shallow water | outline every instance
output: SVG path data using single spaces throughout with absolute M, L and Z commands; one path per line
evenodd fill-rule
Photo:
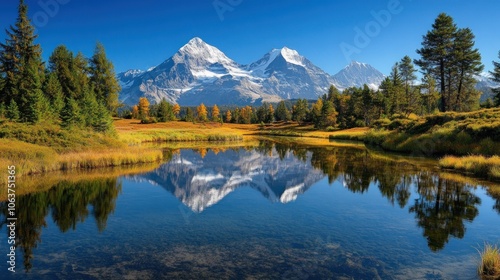
M 500 241 L 500 198 L 484 187 L 467 178 L 441 173 L 431 166 L 411 161 L 378 156 L 364 149 L 353 147 L 312 147 L 266 142 L 261 142 L 259 146 L 250 148 L 181 150 L 173 151 L 172 159 L 151 172 L 108 179 L 83 180 L 76 183 L 60 182 L 48 191 L 18 197 L 17 254 L 16 273 L 8 272 L 5 264 L 0 274 L 1 279 L 123 279 L 438 279 L 476 279 L 477 249 L 485 242 L 495 243 Z M 0 249 L 7 262 L 6 226 L 3 222 Z M 5 221 L 6 203 L 1 203 L 2 221 Z

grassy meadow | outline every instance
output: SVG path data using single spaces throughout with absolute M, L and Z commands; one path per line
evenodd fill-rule
M 293 122 L 278 122 L 263 125 L 248 124 L 197 123 L 176 121 L 163 123 L 141 124 L 138 120 L 128 119 L 115 119 L 113 132 L 105 134 L 81 130 L 66 130 L 57 125 L 44 123 L 33 125 L 0 121 L 0 163 L 4 166 L 16 165 L 17 175 L 36 174 L 61 170 L 90 169 L 148 163 L 159 163 L 168 157 L 158 143 L 171 149 L 186 148 L 201 149 L 205 148 L 224 149 L 238 146 L 255 145 L 256 138 L 281 137 L 298 143 L 316 145 L 328 145 L 326 139 L 362 141 L 368 145 L 377 146 L 386 151 L 404 153 L 427 157 L 443 157 L 439 164 L 443 168 L 456 170 L 495 180 L 500 179 L 500 108 L 476 111 L 469 113 L 441 113 L 424 117 L 413 117 L 405 118 L 398 116 L 377 121 L 372 128 L 356 128 L 332 131 L 315 129 L 311 124 L 303 125 Z M 2 176 L 2 184 L 7 179 Z

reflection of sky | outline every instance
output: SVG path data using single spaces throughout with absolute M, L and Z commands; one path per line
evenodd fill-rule
M 417 226 L 416 216 L 408 210 L 419 196 L 414 185 L 410 186 L 411 195 L 406 206 L 393 205 L 381 194 L 378 184 L 373 182 L 365 192 L 353 192 L 344 186 L 341 177 L 329 185 L 327 178 L 318 179 L 304 192 L 296 192 L 298 185 L 292 185 L 284 191 L 285 197 L 294 197 L 293 202 L 284 204 L 271 200 L 258 189 L 245 185 L 238 187 L 201 213 L 194 213 L 173 193 L 154 181 L 126 177 L 122 179 L 122 190 L 116 201 L 115 211 L 108 216 L 106 229 L 100 234 L 92 214 L 77 224 L 76 229 L 63 234 L 50 216 L 46 217 L 47 227 L 42 229 L 42 239 L 34 253 L 32 277 L 38 279 L 43 271 L 47 278 L 84 278 L 90 276 L 101 278 L 118 278 L 129 277 L 145 279 L 171 278 L 182 275 L 188 278 L 212 277 L 220 279 L 220 271 L 230 275 L 263 275 L 277 279 L 291 272 L 295 275 L 324 276 L 351 276 L 356 279 L 370 279 L 375 277 L 374 270 L 381 279 L 414 277 L 424 279 L 430 275 L 447 279 L 475 279 L 477 247 L 485 241 L 497 242 L 500 215 L 492 209 L 494 202 L 480 187 L 474 193 L 481 198 L 481 205 L 477 205 L 479 214 L 472 223 L 464 222 L 467 229 L 463 240 L 451 237 L 443 249 L 433 253 L 422 235 L 423 229 Z M 192 174 L 196 176 L 225 174 L 223 169 L 219 172 Z M 242 158 L 228 153 L 235 161 L 242 162 Z M 6 279 L 11 276 L 2 271 L 0 277 Z M 200 165 L 200 160 L 190 160 L 195 165 Z M 209 151 L 205 159 L 212 158 Z M 26 276 L 20 271 L 18 278 Z

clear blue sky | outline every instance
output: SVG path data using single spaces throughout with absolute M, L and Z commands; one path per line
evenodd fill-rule
M 315 0 L 304 1 L 294 0 L 281 1 L 263 0 L 152 0 L 133 1 L 124 0 L 25 0 L 29 7 L 29 15 L 33 18 L 46 59 L 57 45 L 64 44 L 74 52 L 81 51 L 87 56 L 91 55 L 97 41 L 104 43 L 109 58 L 113 61 L 117 72 L 133 69 L 146 69 L 161 63 L 172 55 L 183 45 L 196 36 L 217 47 L 239 63 L 245 64 L 255 61 L 272 49 L 285 46 L 294 49 L 330 74 L 334 74 L 352 60 L 367 62 L 387 75 L 392 65 L 406 55 L 417 59 L 416 49 L 420 47 L 423 35 L 428 31 L 439 13 L 444 12 L 452 16 L 459 27 L 470 27 L 476 36 L 476 46 L 480 51 L 487 71 L 492 69 L 492 60 L 497 60 L 500 47 L 499 23 L 500 1 L 496 0 L 471 1 L 467 0 L 355 0 L 349 1 Z M 16 21 L 18 0 L 7 0 L 2 2 L 0 12 L 0 26 L 4 29 Z M 391 12 L 391 19 L 378 24 L 372 13 L 384 10 Z M 369 31 L 369 41 L 356 40 L 356 28 Z M 340 46 L 358 48 L 350 56 L 346 56 Z M 51 10 L 45 11 L 39 3 L 57 3 L 57 9 L 50 5 Z M 3 31 L 0 37 L 4 41 L 5 35 Z

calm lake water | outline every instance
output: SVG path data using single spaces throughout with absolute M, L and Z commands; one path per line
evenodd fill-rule
M 7 255 L 6 202 L 0 203 L 2 222 L 0 252 L 2 263 L 1 279 L 476 279 L 477 251 L 485 242 L 500 243 L 500 192 L 482 186 L 494 183 L 477 183 L 472 179 L 440 172 L 432 164 L 377 154 L 358 146 L 312 147 L 262 141 L 258 146 L 245 148 L 189 149 L 170 150 L 171 160 L 151 172 L 117 177 L 60 181 L 47 191 L 17 197 L 18 222 L 16 232 L 18 240 L 16 273 L 7 272 Z

